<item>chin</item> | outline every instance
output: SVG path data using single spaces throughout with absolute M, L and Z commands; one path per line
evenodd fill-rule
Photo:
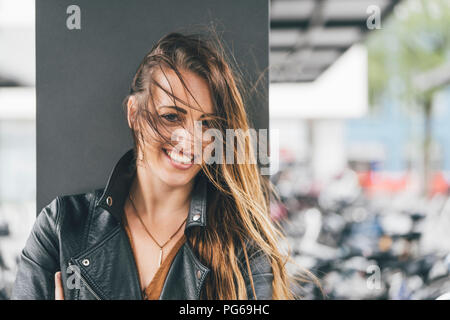
M 161 181 L 168 186 L 176 188 L 176 187 L 180 187 L 184 186 L 188 184 L 195 178 L 196 174 L 194 173 L 189 173 L 191 174 L 186 173 L 182 174 L 173 172 L 167 172 L 167 170 L 162 170 L 162 172 L 159 172 L 158 175 Z
M 160 168 L 161 170 L 157 173 L 161 181 L 167 185 L 171 187 L 180 187 L 184 186 L 188 184 L 193 180 L 200 170 L 200 166 L 196 165 L 186 170 L 182 170 L 174 168 L 169 166 L 164 162 Z

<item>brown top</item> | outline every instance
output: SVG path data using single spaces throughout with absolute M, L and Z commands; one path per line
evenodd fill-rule
M 186 239 L 185 235 L 183 234 L 167 255 L 156 272 L 154 276 L 148 286 L 143 290 L 144 298 L 146 300 L 158 300 L 160 296 L 167 274 L 174 258 L 181 247 L 185 243 Z M 132 235 L 129 228 L 126 217 L 126 214 L 124 214 L 124 223 L 125 229 L 130 240 L 131 245 L 133 250 L 133 254 L 136 255 Z

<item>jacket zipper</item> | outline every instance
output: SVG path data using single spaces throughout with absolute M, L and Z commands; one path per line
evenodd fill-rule
M 87 280 L 81 275 L 81 273 L 76 271 L 76 269 L 72 268 L 72 269 L 77 276 L 81 279 L 85 286 L 92 295 L 98 300 L 102 300 L 99 296 L 92 288 L 89 284 Z M 68 262 L 69 266 L 71 266 L 76 263 L 71 262 L 74 260 L 70 259 L 72 260 Z

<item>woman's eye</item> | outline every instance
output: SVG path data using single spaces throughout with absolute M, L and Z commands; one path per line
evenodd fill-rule
M 161 117 L 170 122 L 175 122 L 179 120 L 178 114 L 173 113 L 171 114 L 167 114 L 161 115 Z

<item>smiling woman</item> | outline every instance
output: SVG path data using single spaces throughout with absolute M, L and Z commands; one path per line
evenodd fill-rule
M 195 135 L 196 123 L 200 122 L 203 129 L 214 130 L 223 134 L 228 130 L 248 130 L 249 126 L 242 97 L 237 87 L 235 76 L 226 61 L 220 42 L 201 35 L 187 35 L 172 33 L 160 39 L 142 61 L 132 81 L 129 94 L 124 100 L 123 105 L 135 145 L 116 164 L 105 187 L 88 193 L 58 197 L 42 210 L 23 251 L 13 295 L 16 299 L 189 299 L 292 299 L 291 280 L 285 266 L 289 257 L 278 250 L 279 241 L 283 235 L 270 219 L 269 208 L 271 190 L 266 179 L 260 174 L 248 136 L 237 135 L 238 144 L 232 148 L 235 159 L 240 147 L 245 160 L 238 163 L 194 161 L 195 156 L 204 149 L 204 141 Z M 61 274 L 53 284 L 53 274 L 59 270 Z

